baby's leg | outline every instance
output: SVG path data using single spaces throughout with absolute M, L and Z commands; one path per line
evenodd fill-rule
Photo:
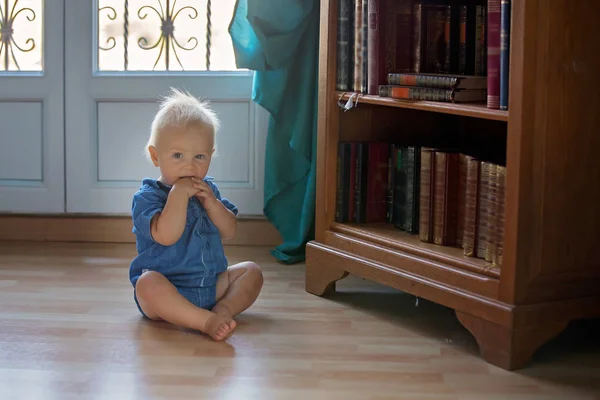
M 153 271 L 148 271 L 141 275 L 136 284 L 136 295 L 141 308 L 148 317 L 156 320 L 161 319 L 174 324 L 201 331 L 209 335 L 214 339 L 218 341 L 225 339 L 235 327 L 235 322 L 229 317 L 212 312 L 195 306 L 179 293 L 174 285 L 160 273 Z
M 217 283 L 217 303 L 212 310 L 218 314 L 229 317 L 233 317 L 250 307 L 256 300 L 261 290 L 263 283 L 262 270 L 253 262 L 247 261 L 229 267 L 225 272 L 219 275 Z

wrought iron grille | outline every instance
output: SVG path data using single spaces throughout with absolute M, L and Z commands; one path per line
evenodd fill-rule
M 42 0 L 0 0 L 0 71 L 38 71 L 42 70 L 42 51 L 41 47 L 42 43 L 41 20 L 37 15 L 36 10 L 41 14 Z
M 176 70 L 185 71 L 212 70 L 214 53 L 212 48 L 215 42 L 215 28 L 218 28 L 219 51 L 230 52 L 233 62 L 233 48 L 224 41 L 229 21 L 235 0 L 220 0 L 216 2 L 209 0 L 98 0 L 98 70 L 129 71 L 169 71 Z M 237 69 L 232 61 L 228 67 L 222 60 L 223 56 L 219 53 L 218 69 Z M 218 16 L 218 21 L 214 21 L 215 12 Z

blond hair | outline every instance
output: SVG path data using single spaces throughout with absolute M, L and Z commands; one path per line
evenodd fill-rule
M 150 134 L 145 149 L 145 156 L 150 159 L 149 147 L 155 145 L 158 134 L 166 128 L 173 127 L 186 127 L 193 124 L 198 124 L 211 128 L 214 137 L 220 128 L 220 122 L 216 114 L 211 107 L 208 101 L 199 99 L 187 92 L 172 87 L 171 90 L 167 95 L 163 96 L 151 125 Z M 216 151 L 216 143 L 214 146 Z

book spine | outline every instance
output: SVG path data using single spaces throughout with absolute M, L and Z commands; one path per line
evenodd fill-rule
M 402 87 L 390 85 L 379 85 L 378 95 L 381 97 L 387 97 L 399 99 L 414 100 L 423 100 L 445 102 L 454 102 L 454 91 L 450 90 L 433 88 L 413 87 Z
M 349 145 L 346 143 L 338 143 L 337 171 L 336 204 L 335 221 L 341 223 L 348 222 L 348 211 L 349 203 L 348 199 L 349 177 L 349 164 L 350 160 L 349 155 Z
M 499 109 L 500 105 L 500 50 L 501 0 L 488 0 L 487 19 L 488 17 L 487 29 L 488 33 L 487 38 L 487 70 L 488 84 L 487 107 L 491 109 Z
M 393 223 L 396 228 L 403 229 L 404 223 L 406 216 L 406 197 L 405 193 L 406 189 L 406 175 L 404 171 L 404 155 L 406 151 L 406 147 L 397 147 L 395 152 L 394 179 L 394 210 Z
M 485 75 L 485 73 L 476 73 L 476 64 L 475 60 L 476 56 L 477 36 L 477 19 L 478 7 L 483 9 L 483 6 L 472 5 L 461 7 L 465 14 L 465 59 L 464 61 L 465 65 L 463 73 L 467 75 Z M 483 37 L 486 36 L 482 34 Z
M 433 150 L 425 149 L 421 149 L 420 189 L 419 206 L 419 237 L 422 242 L 433 242 L 433 229 L 432 225 L 433 221 L 432 210 L 433 212 L 433 203 L 434 175 L 435 170 L 434 166 L 435 158 L 435 153 Z
M 432 73 L 444 73 L 445 46 L 444 42 L 446 19 L 446 11 L 445 7 L 437 6 L 423 6 L 426 11 L 424 14 L 426 23 L 425 37 L 425 72 Z
M 413 210 L 413 229 L 412 233 L 416 234 L 419 232 L 420 222 L 420 187 L 421 153 L 421 147 L 416 145 L 415 150 L 415 166 L 413 176 L 414 183 L 413 192 L 413 197 L 412 195 L 414 205 Z
M 436 152 L 435 160 L 434 175 L 435 177 L 434 182 L 433 221 L 433 243 L 440 245 L 444 244 L 443 236 L 445 207 L 447 200 L 445 187 L 446 183 L 447 163 L 448 153 Z
M 410 40 L 406 40 L 407 37 L 412 37 L 412 0 L 379 0 L 379 52 L 379 84 L 383 84 L 387 73 L 392 72 L 410 72 L 412 69 L 412 44 Z
M 496 219 L 498 207 L 498 195 L 497 197 L 498 182 L 497 165 L 492 163 L 491 163 L 489 167 L 488 203 L 489 208 L 488 225 L 488 235 L 487 233 L 488 244 L 485 253 L 485 260 L 492 263 L 495 251 L 497 242 L 497 234 Z
M 456 243 L 456 222 L 457 200 L 458 157 L 457 153 L 446 153 L 440 152 L 436 153 L 435 164 L 435 185 L 434 206 L 433 239 L 435 244 L 449 246 L 454 246 Z
M 502 266 L 503 258 L 504 228 L 505 206 L 506 175 L 506 168 L 502 166 L 497 166 L 497 210 L 495 227 L 496 225 L 496 243 L 492 261 L 495 266 L 500 267 Z
M 488 162 L 481 162 L 480 169 L 480 189 L 478 195 L 477 218 L 477 240 L 476 257 L 484 259 L 486 258 L 486 251 L 488 251 L 489 243 L 489 227 L 490 223 L 489 219 L 490 213 L 489 193 L 490 179 L 490 172 L 491 164 Z
M 348 76 L 347 91 L 354 91 L 354 80 L 355 58 L 356 45 L 355 44 L 355 7 L 354 0 L 349 0 L 348 8 L 349 44 L 349 56 L 347 61 L 348 65 Z
M 366 173 L 366 213 L 364 221 L 368 223 L 385 222 L 386 211 L 387 207 L 386 201 L 387 195 L 386 181 L 388 170 L 388 147 L 387 143 L 381 142 L 367 143 L 368 151 L 368 165 Z
M 355 200 L 356 180 L 357 158 L 357 143 L 350 143 L 350 149 L 349 172 L 349 183 L 348 196 L 347 201 L 349 205 L 348 216 L 348 222 L 355 222 Z
M 501 0 L 501 31 L 500 35 L 501 39 L 500 48 L 500 98 L 499 98 L 501 110 L 508 110 L 509 75 L 510 36 L 511 14 L 511 4 L 510 0 Z
M 356 165 L 354 201 L 355 201 L 355 210 L 354 219 L 356 223 L 366 223 L 366 207 L 367 203 L 366 199 L 367 193 L 367 186 L 368 158 L 369 154 L 368 149 L 368 143 L 357 143 L 357 154 Z
M 487 72 L 487 67 L 486 63 L 487 59 L 487 50 L 486 46 L 487 38 L 486 32 L 487 28 L 487 8 L 481 4 L 476 7 L 476 17 L 475 28 L 476 32 L 475 37 L 475 46 L 474 63 L 475 75 L 486 76 Z
M 415 174 L 416 165 L 415 147 L 411 146 L 403 150 L 403 162 L 404 166 L 403 170 L 405 177 L 405 189 L 404 193 L 405 197 L 404 218 L 402 229 L 408 232 L 413 232 L 417 231 L 417 226 L 415 226 L 415 222 L 414 214 L 415 216 L 416 199 L 414 196 L 416 183 Z
M 456 245 L 462 248 L 464 235 L 466 198 L 467 177 L 468 159 L 468 155 L 460 153 L 458 161 L 458 176 L 457 199 L 456 233 Z
M 476 256 L 478 228 L 478 220 L 477 216 L 478 210 L 478 202 L 480 183 L 479 184 L 480 174 L 480 162 L 476 159 L 472 157 L 468 157 L 467 162 L 466 192 L 465 195 L 465 209 L 463 235 L 462 246 L 464 255 L 472 257 Z
M 391 68 L 389 64 L 390 52 L 395 51 L 395 47 L 390 44 L 390 33 L 393 32 L 393 28 L 389 24 L 390 19 L 388 15 L 392 10 L 388 0 L 378 0 L 378 38 L 377 42 L 378 44 L 377 53 L 378 61 L 377 59 L 378 73 L 378 84 L 384 84 L 387 71 Z
M 412 72 L 413 58 L 412 40 L 406 40 L 413 36 L 413 13 L 412 0 L 394 0 L 395 16 L 394 22 L 395 26 L 395 43 L 397 48 L 395 52 L 394 67 L 392 70 L 388 70 L 387 72 Z
M 388 164 L 387 197 L 387 202 L 386 221 L 389 223 L 393 223 L 394 211 L 394 203 L 395 195 L 394 197 L 395 177 L 395 155 L 396 147 L 394 144 L 390 144 L 388 148 Z
M 456 77 L 440 75 L 427 75 L 395 73 L 389 73 L 387 79 L 389 85 L 401 85 L 408 86 L 425 87 L 441 89 L 454 89 L 460 83 L 460 79 Z
M 445 36 L 446 40 L 445 61 L 445 69 L 446 73 L 451 73 L 455 74 L 458 73 L 459 67 L 460 45 L 461 28 L 460 21 L 460 7 L 455 5 L 451 5 L 446 7 L 447 14 L 446 17 Z
M 340 91 L 345 91 L 349 90 L 350 76 L 349 77 L 350 59 L 350 8 L 350 0 L 338 0 L 338 15 L 337 38 L 337 68 L 336 89 Z
M 445 73 L 453 73 L 452 58 L 453 54 L 452 53 L 453 42 L 452 31 L 453 27 L 452 20 L 452 6 L 448 5 L 445 8 L 444 35 L 444 46 L 445 44 L 444 53 L 443 67 L 442 71 Z
M 380 71 L 379 62 L 381 58 L 379 52 L 380 28 L 381 24 L 380 20 L 381 16 L 379 12 L 380 8 L 379 3 L 384 0 L 368 0 L 368 55 L 367 59 L 368 79 L 368 94 L 373 95 L 377 94 L 378 87 L 383 77 L 380 77 Z
M 368 33 L 369 29 L 369 23 L 368 4 L 369 0 L 363 0 L 362 7 L 362 26 L 363 33 L 362 37 L 363 43 L 362 70 L 361 93 L 368 94 L 368 59 L 369 37 Z
M 444 243 L 449 246 L 455 246 L 456 244 L 458 197 L 457 188 L 458 190 L 459 154 L 457 153 L 450 153 L 448 156 L 447 175 L 445 189 L 447 193 L 447 201 L 445 206 L 444 235 Z
M 459 46 L 458 69 L 458 74 L 467 74 L 467 26 L 468 6 L 462 4 L 459 8 L 459 21 L 460 29 Z
M 362 4 L 363 0 L 354 0 L 354 17 L 353 21 L 354 27 L 354 73 L 353 90 L 360 93 L 362 88 L 363 70 L 363 34 L 362 23 L 363 19 L 362 14 Z
M 423 59 L 422 55 L 423 51 L 424 31 L 424 21 L 427 21 L 424 17 L 424 12 L 422 3 L 419 1 L 413 5 L 413 42 L 412 46 L 413 50 L 413 72 L 419 73 L 420 72 L 424 72 L 423 63 Z

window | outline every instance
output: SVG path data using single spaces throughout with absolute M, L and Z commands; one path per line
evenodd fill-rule
M 228 30 L 236 0 L 97 0 L 97 67 L 99 71 L 236 71 L 233 49 Z
M 0 71 L 4 72 L 21 71 L 43 71 L 42 42 L 42 25 L 43 13 L 42 0 L 0 0 Z

